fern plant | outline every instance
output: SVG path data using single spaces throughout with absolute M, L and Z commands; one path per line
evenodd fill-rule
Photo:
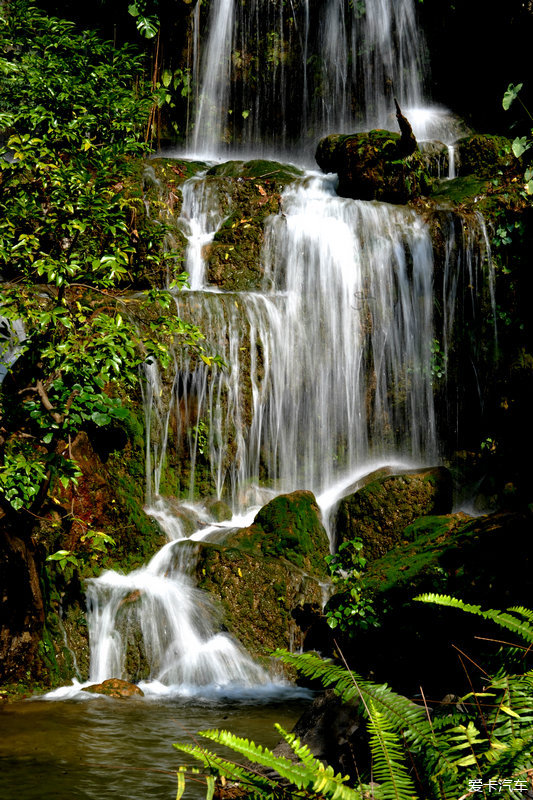
M 201 762 L 203 770 L 181 767 L 178 776 L 178 800 L 184 792 L 186 772 L 203 775 L 207 786 L 207 800 L 212 800 L 216 788 L 226 781 L 238 783 L 243 796 L 265 800 L 290 800 L 295 797 L 334 800 L 453 800 L 477 793 L 486 797 L 488 792 L 505 790 L 506 798 L 520 800 L 529 785 L 527 775 L 533 775 L 533 671 L 512 675 L 503 667 L 494 677 L 487 676 L 479 691 L 473 690 L 458 701 L 454 709 L 437 709 L 430 715 L 426 705 L 418 705 L 387 686 L 367 680 L 350 670 L 312 653 L 296 654 L 278 650 L 275 655 L 308 678 L 320 680 L 324 687 L 331 687 L 344 702 L 356 704 L 367 723 L 369 752 L 367 765 L 357 765 L 361 777 L 355 781 L 339 774 L 321 762 L 293 735 L 276 726 L 281 737 L 292 749 L 296 760 L 277 756 L 270 750 L 226 731 L 204 731 L 200 735 L 219 745 L 225 745 L 249 762 L 259 765 L 258 769 L 233 762 L 197 745 L 178 744 L 174 746 Z M 533 611 L 516 606 L 505 611 L 485 610 L 452 597 L 429 594 L 415 599 L 457 608 L 493 621 L 518 635 L 529 644 L 533 643 Z
M 291 748 L 297 758 L 295 762 L 285 757 L 277 756 L 269 749 L 225 730 L 206 730 L 198 734 L 216 743 L 225 745 L 243 757 L 277 773 L 273 778 L 266 773 L 254 771 L 219 756 L 196 745 L 174 744 L 177 749 L 199 760 L 204 765 L 207 788 L 206 800 L 213 800 L 216 778 L 238 782 L 249 797 L 271 798 L 291 798 L 297 793 L 302 796 L 327 798 L 331 800 L 362 800 L 362 788 L 354 789 L 346 785 L 349 777 L 334 773 L 333 769 L 316 759 L 306 745 L 301 745 L 300 740 L 277 724 L 278 733 Z M 187 767 L 181 767 L 178 773 L 178 787 L 177 800 L 181 798 L 184 792 Z

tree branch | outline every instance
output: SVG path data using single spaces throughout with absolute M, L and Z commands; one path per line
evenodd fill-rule
M 43 406 L 50 414 L 52 418 L 56 423 L 60 424 L 64 421 L 62 415 L 56 412 L 45 390 L 41 380 L 36 381 L 36 390 L 39 395 L 41 402 Z

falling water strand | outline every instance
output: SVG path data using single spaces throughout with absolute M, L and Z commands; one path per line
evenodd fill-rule
M 194 127 L 193 150 L 197 153 L 215 153 L 214 142 L 218 147 L 223 139 L 223 129 L 228 102 L 232 52 L 231 48 L 234 25 L 234 0 L 217 0 L 212 3 L 208 37 L 201 58 L 201 82 L 197 113 Z
M 181 693 L 208 686 L 221 687 L 230 685 L 247 686 L 267 683 L 268 674 L 255 663 L 240 644 L 227 634 L 218 632 L 218 614 L 208 595 L 195 587 L 190 571 L 195 561 L 192 546 L 186 542 L 177 545 L 171 542 L 156 555 L 148 565 L 127 575 L 108 572 L 89 582 L 87 598 L 90 646 L 91 650 L 90 681 L 100 682 L 111 676 L 138 681 L 140 676 L 149 682 L 145 688 L 152 684 L 179 688 Z
M 195 176 L 184 183 L 182 189 L 182 204 L 181 213 L 177 223 L 180 229 L 187 239 L 184 270 L 189 274 L 189 285 L 191 289 L 198 289 L 204 286 L 204 272 L 205 262 L 203 256 L 204 248 L 212 241 L 215 234 L 225 218 L 222 208 L 222 203 L 215 183 L 204 180 L 204 173 Z

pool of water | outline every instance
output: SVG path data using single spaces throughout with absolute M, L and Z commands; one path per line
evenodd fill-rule
M 7 800 L 146 800 L 174 800 L 176 793 L 176 772 L 179 765 L 187 762 L 186 756 L 172 747 L 173 742 L 194 742 L 196 732 L 210 728 L 225 728 L 268 746 L 274 746 L 279 738 L 273 726 L 276 721 L 290 729 L 309 702 L 308 698 L 264 698 L 262 702 L 227 698 L 133 698 L 118 700 L 102 697 L 56 701 L 37 699 L 0 706 L 0 799 Z M 205 796 L 205 787 L 188 782 L 185 797 L 198 798 Z

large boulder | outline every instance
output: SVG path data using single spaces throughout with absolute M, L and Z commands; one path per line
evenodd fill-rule
M 426 167 L 426 162 L 418 148 L 413 149 L 405 144 L 405 136 L 385 130 L 373 130 L 367 133 L 358 133 L 346 135 L 333 134 L 320 140 L 315 156 L 317 163 L 324 172 L 337 172 L 339 179 L 337 191 L 340 196 L 364 200 L 379 200 L 392 203 L 403 204 L 414 198 L 429 192 L 431 182 Z
M 307 633 L 320 617 L 327 586 L 327 573 L 325 557 L 329 551 L 329 543 L 314 496 L 308 491 L 298 491 L 276 497 L 259 511 L 252 525 L 229 536 L 223 544 L 199 542 L 196 570 L 197 585 L 219 599 L 223 614 L 223 624 L 254 656 L 268 656 L 276 647 L 295 648 L 302 647 Z
M 358 538 L 362 540 L 364 547 L 364 554 L 367 559 L 372 560 L 380 557 L 400 543 L 404 537 L 404 529 L 422 515 L 436 515 L 450 513 L 452 504 L 452 477 L 445 467 L 434 467 L 429 469 L 407 471 L 402 474 L 379 476 L 357 491 L 341 500 L 333 519 L 333 529 L 337 546 L 347 541 Z

